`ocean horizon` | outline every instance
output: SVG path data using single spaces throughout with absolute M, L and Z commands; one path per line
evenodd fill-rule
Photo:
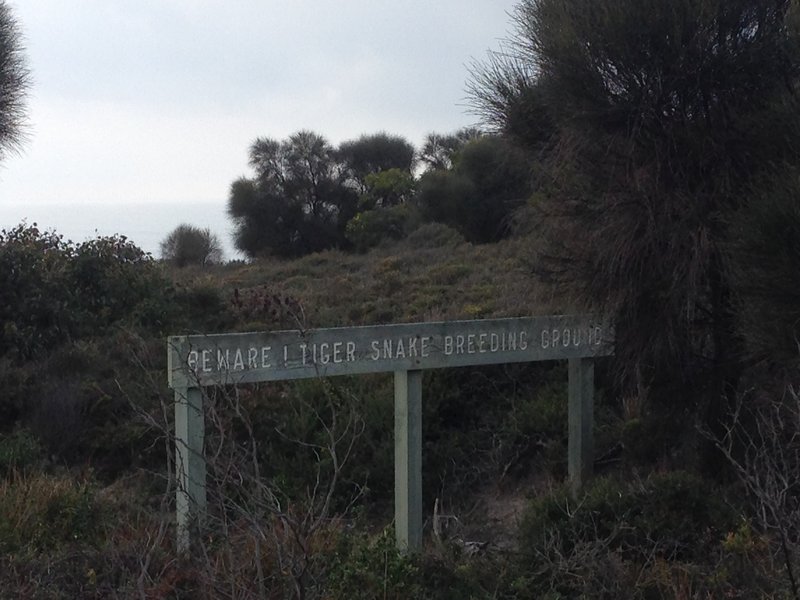
M 31 226 L 34 222 L 42 230 L 53 231 L 74 242 L 81 242 L 101 236 L 124 235 L 136 245 L 156 258 L 160 258 L 160 244 L 180 223 L 208 229 L 218 237 L 222 245 L 225 260 L 241 259 L 242 255 L 233 246 L 233 225 L 228 216 L 225 202 L 138 202 L 140 203 L 28 204 L 0 203 L 0 229 L 11 229 L 24 221 Z

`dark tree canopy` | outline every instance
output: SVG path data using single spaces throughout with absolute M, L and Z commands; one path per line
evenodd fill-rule
M 467 142 L 479 138 L 482 134 L 480 130 L 473 128 L 465 128 L 450 134 L 431 133 L 427 135 L 419 156 L 420 161 L 426 166 L 427 170 L 440 169 L 447 170 L 453 167 L 457 153 Z
M 0 0 L 0 160 L 9 153 L 18 150 L 24 137 L 25 106 L 24 101 L 30 82 L 30 75 L 26 65 L 21 42 L 21 34 L 8 5 L 4 0 Z
M 570 285 L 584 304 L 615 316 L 621 380 L 646 386 L 652 379 L 691 383 L 690 389 L 706 389 L 707 408 L 734 385 L 740 366 L 727 245 L 731 235 L 726 217 L 752 196 L 755 185 L 784 164 L 797 165 L 800 151 L 800 34 L 797 3 L 783 0 L 522 0 L 514 13 L 515 34 L 505 48 L 474 69 L 470 90 L 476 108 L 489 124 L 543 153 L 547 173 L 542 185 L 541 236 L 548 240 L 540 249 L 538 268 Z
M 414 146 L 402 137 L 385 133 L 378 133 L 370 135 L 363 135 L 356 140 L 347 141 L 340 144 L 338 151 L 339 158 L 348 171 L 349 175 L 359 187 L 360 191 L 365 191 L 367 186 L 366 180 L 369 175 L 392 169 L 398 169 L 410 174 L 414 166 L 415 154 Z
M 461 232 L 467 240 L 479 243 L 494 242 L 506 236 L 509 232 L 511 216 L 515 210 L 524 204 L 530 193 L 530 167 L 527 156 L 501 136 L 481 136 L 463 144 L 458 153 L 452 170 L 437 169 L 426 172 L 420 179 L 418 189 L 418 202 L 429 219 L 450 225 Z
M 368 174 L 365 179 L 366 192 L 362 195 L 361 202 L 362 209 L 369 209 L 377 207 L 390 207 L 406 203 L 413 197 L 415 189 L 415 181 L 413 175 L 407 171 L 396 168 L 390 169 Z
M 301 131 L 282 141 L 259 137 L 250 148 L 250 163 L 256 174 L 253 179 L 242 178 L 232 184 L 229 198 L 228 211 L 236 225 L 235 240 L 236 247 L 250 257 L 268 254 L 287 257 L 300 255 L 340 245 L 345 242 L 344 232 L 347 223 L 355 214 L 358 200 L 356 192 L 346 184 L 346 174 L 334 150 L 324 137 L 309 131 Z

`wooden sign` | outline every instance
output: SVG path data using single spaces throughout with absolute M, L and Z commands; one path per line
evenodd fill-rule
M 393 372 L 395 383 L 395 526 L 398 548 L 414 551 L 422 546 L 422 408 L 422 370 L 436 368 L 567 359 L 569 363 L 569 428 L 568 471 L 571 484 L 576 492 L 591 475 L 593 458 L 593 358 L 613 353 L 613 332 L 600 318 L 573 315 L 385 325 L 310 330 L 178 336 L 168 338 L 168 380 L 175 393 L 176 461 L 178 485 L 176 502 L 179 552 L 188 553 L 191 543 L 191 529 L 199 524 L 206 507 L 204 443 L 204 411 L 201 387 L 353 374 Z
M 380 372 L 391 372 L 462 366 L 594 357 L 609 354 L 611 350 L 609 330 L 601 321 L 584 316 L 550 316 L 539 317 L 385 325 L 358 327 L 252 333 L 180 336 L 169 338 L 169 379 L 171 387 L 233 384 Z

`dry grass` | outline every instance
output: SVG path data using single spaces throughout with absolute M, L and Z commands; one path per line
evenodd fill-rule
M 93 534 L 91 519 L 94 506 L 91 489 L 86 484 L 78 482 L 67 476 L 55 476 L 43 474 L 15 475 L 0 481 L 0 519 L 3 523 L 0 529 L 5 531 L 1 541 L 11 551 L 36 550 L 89 537 Z
M 428 245 L 424 228 L 401 242 L 375 249 L 363 255 L 332 251 L 321 252 L 292 261 L 260 259 L 248 264 L 236 264 L 205 272 L 186 270 L 174 274 L 180 282 L 214 279 L 231 299 L 236 289 L 239 294 L 260 293 L 298 301 L 301 308 L 295 322 L 304 327 L 322 327 L 536 315 L 570 311 L 568 304 L 556 302 L 546 288 L 535 280 L 528 263 L 532 239 L 513 239 L 490 245 L 476 245 L 450 240 L 444 244 Z M 269 314 L 247 326 L 273 327 Z M 292 319 L 279 319 L 282 325 L 291 325 Z M 439 232 L 428 230 L 433 238 Z

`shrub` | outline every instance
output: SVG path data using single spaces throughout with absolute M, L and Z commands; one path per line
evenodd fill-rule
M 462 233 L 469 241 L 477 243 L 496 242 L 509 234 L 512 215 L 516 209 L 523 205 L 530 192 L 530 160 L 525 154 L 502 137 L 486 135 L 469 141 L 461 149 L 453 169 L 449 171 L 437 170 L 427 172 L 419 179 L 417 200 L 426 218 L 450 225 Z
M 393 531 L 387 528 L 376 537 L 354 535 L 341 538 L 340 544 L 328 573 L 327 590 L 331 598 L 349 598 L 353 600 L 371 600 L 375 598 L 421 598 L 423 592 L 418 583 L 418 568 L 413 559 L 399 552 L 395 546 Z
M 161 295 L 166 288 L 166 282 L 152 258 L 123 236 L 102 237 L 79 244 L 66 241 L 57 233 L 40 231 L 36 225 L 22 224 L 12 229 L 0 231 L 0 355 L 7 354 L 18 360 L 27 360 L 46 354 L 55 344 L 104 331 L 113 323 L 131 319 L 138 305 Z
M 626 485 L 609 478 L 600 478 L 591 484 L 579 502 L 571 500 L 566 489 L 533 501 L 526 514 L 522 529 L 524 551 L 539 550 L 555 542 L 565 553 L 590 540 L 605 540 L 608 546 L 632 557 L 644 556 L 649 552 L 664 557 L 702 560 L 735 524 L 736 516 L 707 481 L 686 472 L 655 473 L 645 480 Z
M 730 266 L 733 286 L 736 291 L 738 328 L 750 357 L 782 365 L 788 373 L 796 373 L 798 364 L 798 339 L 800 335 L 800 276 L 797 267 L 800 256 L 800 206 L 797 201 L 800 190 L 800 171 L 794 169 L 773 175 L 757 185 L 752 197 L 730 217 L 731 234 L 728 248 L 733 259 Z
M 408 204 L 400 204 L 400 205 L 364 211 L 358 214 L 348 222 L 345 235 L 356 251 L 363 252 L 387 240 L 398 240 L 406 236 L 411 224 L 418 216 L 415 210 Z
M 597 597 L 649 597 L 646 589 L 663 592 L 675 583 L 681 565 L 688 586 L 713 586 L 710 575 L 715 571 L 725 535 L 736 526 L 737 516 L 709 483 L 687 472 L 656 473 L 641 481 L 622 483 L 609 478 L 596 479 L 577 502 L 573 500 L 565 487 L 533 500 L 525 514 L 521 528 L 521 578 L 533 598 L 547 590 L 557 592 L 554 598 L 573 597 L 593 591 L 598 593 Z
M 22 471 L 34 464 L 41 458 L 42 452 L 41 446 L 37 438 L 28 429 L 17 429 L 10 433 L 0 436 L 0 475 L 7 476 L 13 471 Z
M 463 235 L 453 228 L 445 224 L 434 222 L 424 224 L 412 231 L 402 244 L 410 249 L 420 249 L 453 248 L 466 243 Z
M 368 174 L 365 178 L 365 185 L 367 192 L 361 198 L 361 203 L 364 208 L 389 207 L 403 204 L 412 199 L 415 186 L 415 181 L 411 173 L 402 169 L 392 168 Z
M 202 229 L 188 224 L 182 224 L 177 227 L 161 242 L 160 247 L 162 259 L 171 263 L 178 267 L 193 265 L 205 266 L 222 262 L 223 257 L 221 244 L 218 237 L 207 228 Z
M 35 223 L 31 226 L 21 224 L 10 230 L 0 230 L 0 355 L 10 353 L 21 359 L 31 358 L 44 348 L 63 337 L 70 330 L 68 300 L 65 294 L 67 264 L 72 252 L 72 247 L 54 232 L 41 232 Z
M 13 477 L 0 483 L 0 552 L 33 552 L 48 551 L 65 544 L 83 540 L 90 541 L 99 534 L 101 523 L 99 509 L 92 486 L 87 483 L 77 483 L 69 479 L 38 474 L 34 475 Z
M 161 317 L 159 332 L 171 335 L 176 334 L 179 330 L 188 329 L 192 331 L 215 332 L 233 328 L 236 315 L 235 311 L 231 311 L 220 288 L 207 280 L 198 280 L 186 285 L 181 285 L 171 289 L 164 299 L 165 306 L 152 306 L 150 314 L 154 317 Z M 168 331 L 164 327 L 168 325 L 172 329 Z
M 156 295 L 166 287 L 166 282 L 151 256 L 144 252 L 124 236 L 97 237 L 77 245 L 71 253 L 68 261 L 67 286 L 72 295 L 70 307 L 78 320 L 77 328 L 82 332 L 94 333 L 114 322 L 126 319 L 138 305 Z

